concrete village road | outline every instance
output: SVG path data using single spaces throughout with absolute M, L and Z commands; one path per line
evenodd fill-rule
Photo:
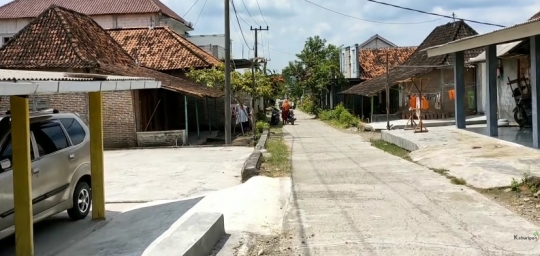
M 468 187 L 451 184 L 449 180 L 427 168 L 386 153 L 372 146 L 356 134 L 348 134 L 333 128 L 297 110 L 297 125 L 284 127 L 292 146 L 293 184 L 292 198 L 284 222 L 284 234 L 281 244 L 283 255 L 340 255 L 497 255 L 540 255 L 540 242 L 518 239 L 532 237 L 539 228 Z

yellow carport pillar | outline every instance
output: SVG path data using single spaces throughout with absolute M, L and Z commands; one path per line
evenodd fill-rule
M 102 92 L 89 92 L 89 122 L 90 136 L 91 158 L 91 168 L 92 204 L 92 219 L 106 219 L 105 208 L 104 177 L 103 148 L 103 129 L 102 106 Z
M 30 256 L 34 255 L 33 232 L 33 221 L 32 198 L 30 146 L 29 115 L 28 96 L 10 96 L 11 125 L 12 147 L 13 162 L 12 164 L 13 170 L 14 204 L 15 231 L 16 241 L 16 256 Z

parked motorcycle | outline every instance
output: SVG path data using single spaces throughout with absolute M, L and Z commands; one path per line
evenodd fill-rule
M 272 111 L 270 123 L 272 125 L 278 125 L 280 121 L 280 113 L 279 109 L 278 109 L 274 107 L 273 106 Z
M 288 113 L 287 121 L 287 125 L 288 124 L 294 125 L 294 123 L 296 119 L 294 115 L 294 112 L 291 108 Z
M 516 122 L 519 126 L 521 131 L 523 127 L 532 125 L 532 101 L 530 91 L 531 88 L 525 79 L 518 79 L 514 81 L 509 81 L 508 85 L 511 87 L 512 95 L 516 103 L 516 107 L 513 110 L 514 114 L 514 118 Z M 517 88 L 513 88 L 512 85 L 513 83 L 517 83 Z M 519 83 L 522 81 L 526 82 L 524 86 Z

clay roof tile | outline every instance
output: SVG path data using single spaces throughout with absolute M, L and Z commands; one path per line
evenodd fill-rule
M 139 27 L 137 28 L 130 28 L 112 29 L 108 30 L 110 35 L 134 58 L 138 60 L 143 66 L 158 70 L 168 70 L 197 68 L 210 68 L 218 65 L 222 62 L 215 57 L 167 27 L 157 27 L 150 29 L 147 27 Z

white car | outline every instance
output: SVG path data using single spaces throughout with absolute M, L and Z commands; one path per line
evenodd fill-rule
M 84 219 L 89 213 L 92 199 L 91 188 L 89 130 L 82 120 L 74 113 L 62 113 L 55 110 L 42 112 L 31 113 L 30 117 L 32 188 L 34 223 L 66 210 L 71 219 L 76 220 Z M 12 167 L 11 127 L 9 114 L 0 120 L 0 238 L 1 239 L 14 233 L 14 207 Z

